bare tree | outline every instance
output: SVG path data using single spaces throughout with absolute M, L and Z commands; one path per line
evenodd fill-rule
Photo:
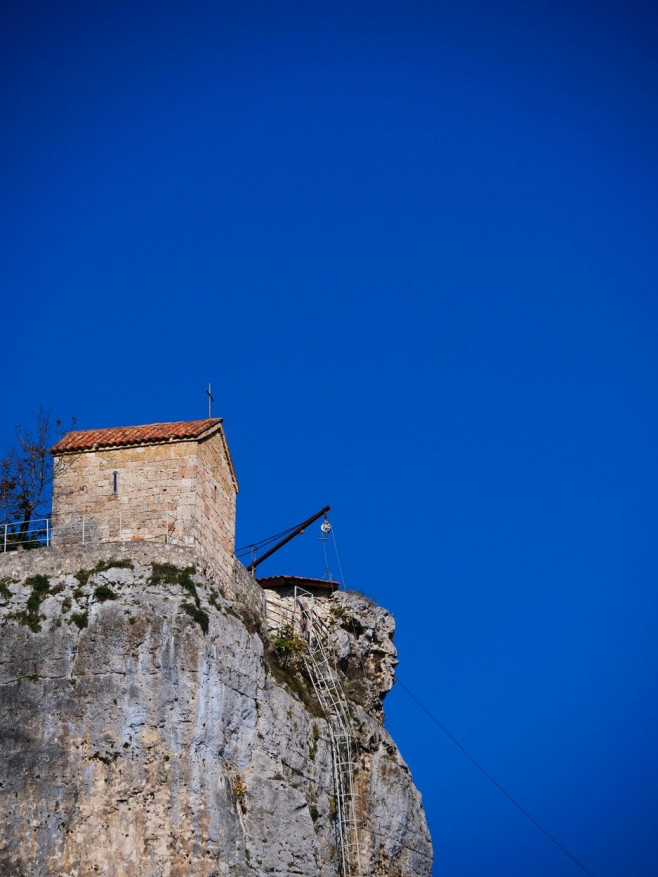
M 50 505 L 53 474 L 53 460 L 48 450 L 63 433 L 61 420 L 53 422 L 51 413 L 41 406 L 34 414 L 34 425 L 27 429 L 17 424 L 14 442 L 8 446 L 6 454 L 0 461 L 0 521 L 9 522 L 15 521 L 20 522 L 15 529 L 16 542 L 28 532 L 31 520 L 40 513 L 45 513 Z

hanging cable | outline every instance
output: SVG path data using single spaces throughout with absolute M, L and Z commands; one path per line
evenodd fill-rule
M 258 557 L 252 560 L 247 569 L 255 577 L 255 570 L 262 562 L 270 557 L 281 548 L 297 536 L 302 533 L 323 514 L 325 515 L 325 523 L 329 523 L 326 520 L 326 513 L 331 509 L 328 504 L 315 514 L 310 517 L 299 524 L 283 532 L 285 537 L 277 541 L 262 554 Z M 260 542 L 262 547 L 273 542 L 278 537 L 274 536 Z M 249 546 L 253 559 L 254 547 Z M 239 549 L 240 554 L 245 549 Z
M 257 550 L 273 542 L 278 538 L 282 537 L 288 534 L 292 530 L 287 530 L 280 533 L 254 543 L 250 543 L 236 550 L 236 556 L 240 556 L 248 553 L 252 550 Z
M 257 542 L 251 543 L 237 549 L 235 553 L 237 557 L 243 556 L 251 552 L 259 549 L 275 541 L 280 538 L 284 537 L 293 531 L 295 526 L 269 537 L 267 537 Z
M 338 550 L 335 535 L 335 530 L 332 528 L 331 532 L 333 541 L 334 548 L 338 565 L 341 584 L 342 584 L 343 588 L 347 588 Z
M 570 852 L 524 807 L 490 774 L 446 728 L 400 679 L 396 678 L 395 683 L 401 687 L 417 705 L 462 752 L 514 805 L 518 809 L 538 828 L 570 859 L 586 874 L 590 877 L 595 876 Z
M 329 566 L 326 544 L 329 539 L 325 536 L 317 538 L 322 544 L 325 570 L 324 577 L 326 581 L 332 581 L 332 577 Z
M 326 519 L 326 512 L 331 508 L 327 506 L 316 515 L 301 524 L 295 525 L 281 532 L 265 538 L 257 542 L 250 543 L 235 550 L 236 557 L 240 557 L 260 549 L 272 543 L 281 538 L 284 538 L 298 530 L 302 532 L 301 528 L 311 523 L 324 513 Z

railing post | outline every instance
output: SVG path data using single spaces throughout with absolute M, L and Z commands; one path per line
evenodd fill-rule
M 49 547 L 50 543 L 49 523 L 49 519 L 47 517 L 46 520 L 46 547 Z
M 6 553 L 7 547 L 7 524 L 5 524 L 4 527 L 4 542 L 3 553 Z

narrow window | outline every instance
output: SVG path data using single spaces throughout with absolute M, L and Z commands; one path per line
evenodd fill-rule
M 217 500 L 217 491 L 218 493 L 217 485 L 215 485 L 214 488 L 214 501 L 216 504 Z
M 113 475 L 113 494 L 118 494 L 118 472 L 114 470 Z

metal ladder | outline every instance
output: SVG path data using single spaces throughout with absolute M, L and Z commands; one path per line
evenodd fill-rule
M 302 653 L 305 668 L 312 682 L 314 690 L 328 721 L 332 751 L 334 782 L 336 797 L 336 818 L 342 877 L 367 877 L 362 870 L 356 795 L 354 785 L 355 764 L 354 759 L 354 733 L 345 695 L 333 664 L 327 638 L 327 628 L 315 611 L 313 594 L 295 585 L 293 610 L 285 611 L 280 604 L 269 617 L 274 622 L 274 615 L 279 623 L 279 631 L 286 625 L 291 625 L 294 633 L 304 639 L 307 647 Z

